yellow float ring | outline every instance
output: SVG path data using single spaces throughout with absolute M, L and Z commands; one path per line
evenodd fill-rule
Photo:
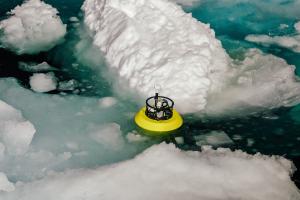
M 145 113 L 146 109 L 146 107 L 143 107 L 135 116 L 135 121 L 138 126 L 143 129 L 147 130 L 147 131 L 164 133 L 168 132 L 173 131 L 180 128 L 182 126 L 183 122 L 183 120 L 179 113 L 174 109 L 173 110 L 173 115 L 170 119 L 166 120 L 154 120 L 147 117 Z

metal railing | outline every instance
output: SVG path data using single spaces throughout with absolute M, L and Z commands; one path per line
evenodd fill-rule
M 159 120 L 166 120 L 170 119 L 173 115 L 173 110 L 174 104 L 173 100 L 167 97 L 157 95 L 159 94 L 157 92 L 156 95 L 148 98 L 146 101 L 146 110 L 145 112 L 146 116 L 150 118 L 150 119 Z

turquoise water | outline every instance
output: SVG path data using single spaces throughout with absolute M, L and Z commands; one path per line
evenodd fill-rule
M 194 17 L 202 22 L 209 23 L 216 33 L 216 37 L 222 42 L 223 46 L 232 58 L 239 58 L 245 49 L 252 48 L 258 48 L 267 53 L 273 54 L 284 59 L 289 63 L 296 66 L 296 73 L 300 75 L 300 54 L 277 46 L 264 47 L 243 40 L 247 34 L 290 35 L 294 34 L 293 24 L 300 19 L 300 13 L 297 15 L 297 9 L 293 7 L 293 1 L 270 0 L 263 3 L 259 1 L 234 1 L 230 2 L 213 0 L 208 2 L 205 1 L 197 7 L 185 9 L 187 12 L 191 12 Z M 256 114 L 251 116 L 218 118 L 199 118 L 191 116 L 185 116 L 186 123 L 176 136 L 184 136 L 184 144 L 177 144 L 182 149 L 196 149 L 195 135 L 207 134 L 212 131 L 224 131 L 234 143 L 223 145 L 235 149 L 241 149 L 250 153 L 260 152 L 269 155 L 281 155 L 291 159 L 300 167 L 300 105 L 290 108 L 281 108 Z M 18 61 L 33 62 L 47 61 L 51 66 L 61 69 L 55 73 L 59 80 L 65 80 L 76 79 L 79 83 L 76 91 L 63 92 L 63 95 L 78 95 L 98 98 L 113 95 L 112 80 L 105 78 L 105 72 L 106 68 L 104 59 L 101 57 L 95 60 L 87 60 L 74 53 L 74 47 L 80 38 L 77 27 L 67 20 L 74 15 L 81 19 L 80 10 L 82 0 L 49 0 L 45 1 L 58 9 L 64 23 L 68 23 L 68 34 L 65 42 L 52 50 L 35 56 L 17 56 L 4 49 L 0 49 L 0 56 L 7 59 L 0 59 L 0 77 L 16 77 L 25 88 L 29 88 L 28 80 L 31 73 L 20 71 L 18 67 Z M 0 18 L 5 17 L 5 13 L 23 1 L 20 0 L 8 1 L 2 0 L 0 4 Z M 123 120 L 117 122 L 122 125 L 122 129 L 128 131 L 134 129 L 133 121 Z M 133 111 L 138 107 L 130 100 L 121 98 L 125 107 L 131 107 L 125 111 Z M 290 26 L 283 30 L 278 28 L 280 24 L 286 24 Z M 295 178 L 296 184 L 299 179 L 296 173 Z M 61 91 L 55 91 L 51 93 L 61 94 Z M 99 164 L 98 161 L 92 164 Z M 173 138 L 169 139 L 174 142 Z

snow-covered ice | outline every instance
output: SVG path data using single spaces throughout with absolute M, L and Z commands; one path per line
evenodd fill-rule
M 231 80 L 231 83 L 225 86 L 223 91 L 217 94 L 213 94 L 209 96 L 206 111 L 209 114 L 224 114 L 228 115 L 249 113 L 285 106 L 291 106 L 300 102 L 300 84 L 297 77 L 295 75 L 295 66 L 286 64 L 288 63 L 283 59 L 269 54 L 265 54 L 257 49 L 249 49 L 245 54 L 243 60 L 236 60 L 232 66 L 235 74 Z
M 52 48 L 63 41 L 63 39 L 66 33 L 66 25 L 64 25 L 58 15 L 58 10 L 40 0 L 30 0 L 25 2 L 20 6 L 18 6 L 12 10 L 9 14 L 9 18 L 1 21 L 0 24 L 0 31 L 2 31 L 0 38 L 0 45 L 13 51 L 19 54 L 34 54 L 38 53 L 42 51 L 46 51 Z
M 53 73 L 49 72 L 51 73 L 45 73 L 47 74 L 41 73 L 37 73 L 30 77 L 30 81 L 29 82 L 32 90 L 36 91 L 37 92 L 48 92 L 56 89 L 57 85 L 57 82 L 55 77 Z
M 83 6 L 85 23 L 91 32 L 93 44 L 103 52 L 108 62 L 112 74 L 117 74 L 115 79 L 116 89 L 122 96 L 127 95 L 130 90 L 133 95 L 142 97 L 139 103 L 147 97 L 154 94 L 156 85 L 160 86 L 160 93 L 171 98 L 175 101 L 175 107 L 182 113 L 193 113 L 198 112 L 212 114 L 251 113 L 261 109 L 269 109 L 277 107 L 294 105 L 300 102 L 300 84 L 294 73 L 294 66 L 289 65 L 282 59 L 271 55 L 267 55 L 256 49 L 251 49 L 244 54 L 244 58 L 240 60 L 231 60 L 219 42 L 215 37 L 214 32 L 209 26 L 194 19 L 191 15 L 186 13 L 176 3 L 163 0 L 139 0 L 135 1 L 107 0 L 86 0 Z
M 0 135 L 1 149 L 2 155 L 4 150 L 13 155 L 21 155 L 27 152 L 34 135 L 36 131 L 32 123 L 27 120 L 23 118 L 21 112 L 4 102 L 0 100 Z
M 224 84 L 224 81 L 229 60 L 227 55 L 222 47 L 220 42 L 215 37 L 214 31 L 207 25 L 199 22 L 181 9 L 181 7 L 172 2 L 164 0 L 131 0 L 125 1 L 86 0 L 83 6 L 85 17 L 84 19 L 85 23 L 94 35 L 94 45 L 98 46 L 104 53 L 110 65 L 111 69 L 117 71 L 119 78 L 119 87 L 131 88 L 144 98 L 146 96 L 153 95 L 155 91 L 154 86 L 161 85 L 161 94 L 170 97 L 175 100 L 177 109 L 184 113 L 202 111 L 207 102 L 208 90 L 213 91 L 220 90 Z
M 162 143 L 163 144 L 153 146 L 135 158 L 127 161 L 94 169 L 68 170 L 62 173 L 53 173 L 47 177 L 41 180 L 16 186 L 15 192 L 11 193 L 0 193 L 0 198 L 4 200 L 13 200 L 21 198 L 24 200 L 50 200 L 54 199 L 73 200 L 87 199 L 90 200 L 128 199 L 133 200 L 147 199 L 170 200 L 185 199 L 189 200 L 196 199 L 209 200 L 216 199 L 229 200 L 236 199 L 247 200 L 251 199 L 262 200 L 270 199 L 275 200 L 281 200 L 285 199 L 300 200 L 300 194 L 297 188 L 290 178 L 293 171 L 293 166 L 291 162 L 282 157 L 271 156 L 271 157 L 258 154 L 254 155 L 250 155 L 240 151 L 233 151 L 221 148 L 216 150 L 206 147 L 202 149 L 202 152 L 185 152 L 175 148 L 174 145 Z

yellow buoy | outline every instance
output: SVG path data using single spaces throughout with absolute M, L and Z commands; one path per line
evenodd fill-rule
M 165 134 L 176 130 L 182 126 L 183 120 L 179 113 L 174 109 L 174 102 L 170 98 L 159 96 L 157 92 L 156 95 L 147 99 L 146 102 L 146 106 L 144 107 L 136 114 L 135 119 L 136 124 L 141 128 L 151 132 L 151 135 L 156 135 Z

